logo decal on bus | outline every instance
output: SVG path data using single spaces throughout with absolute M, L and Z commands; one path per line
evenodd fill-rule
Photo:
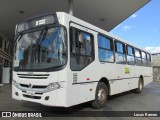
M 31 84 L 29 84 L 29 88 L 32 88 L 34 86 Z
M 126 67 L 125 70 L 125 74 L 129 74 L 130 73 L 129 68 Z

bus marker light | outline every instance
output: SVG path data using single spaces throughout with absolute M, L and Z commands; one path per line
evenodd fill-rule
M 90 80 L 90 78 L 85 79 L 88 80 Z

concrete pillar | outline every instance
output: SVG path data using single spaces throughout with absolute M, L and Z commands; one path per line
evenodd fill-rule
M 73 15 L 73 4 L 74 0 L 68 0 L 69 10 L 69 14 L 72 15 Z

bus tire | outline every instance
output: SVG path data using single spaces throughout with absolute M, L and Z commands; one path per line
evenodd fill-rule
M 92 107 L 98 109 L 105 107 L 106 102 L 107 104 L 108 94 L 108 88 L 105 83 L 101 82 L 99 82 L 97 86 L 95 96 L 95 100 L 92 101 L 91 104 Z
M 139 78 L 138 86 L 139 87 L 135 89 L 135 93 L 140 94 L 142 92 L 143 86 L 143 82 L 142 78 Z

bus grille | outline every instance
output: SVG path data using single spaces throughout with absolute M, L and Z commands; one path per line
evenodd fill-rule
M 49 74 L 17 74 L 19 78 L 33 79 L 47 79 L 49 76 Z
M 23 94 L 23 97 L 34 99 L 41 99 L 41 97 L 39 96 L 32 96 Z
M 48 86 L 45 86 L 33 85 L 32 88 L 40 89 L 44 89 Z M 25 84 L 20 84 L 21 87 L 30 88 L 29 85 Z
M 73 73 L 73 83 L 76 83 L 77 81 L 77 73 Z

